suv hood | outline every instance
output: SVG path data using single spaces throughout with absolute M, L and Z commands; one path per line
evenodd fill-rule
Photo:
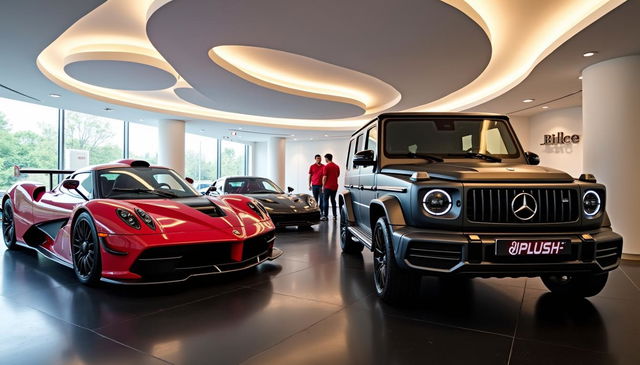
M 572 177 L 566 173 L 558 170 L 541 166 L 507 163 L 495 163 L 475 161 L 468 161 L 470 162 L 442 163 L 409 164 L 403 165 L 390 165 L 383 168 L 381 172 L 390 174 L 411 175 L 415 172 L 422 171 L 426 171 L 432 178 L 445 180 L 465 182 L 548 182 L 569 183 L 575 181 Z

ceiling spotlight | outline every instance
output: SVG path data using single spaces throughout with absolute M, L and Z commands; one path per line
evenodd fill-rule
M 536 99 L 525 99 L 521 101 L 524 103 L 530 103 L 534 101 Z
M 542 109 L 547 109 L 550 107 L 548 106 L 542 106 Z
M 580 80 L 584 79 L 583 78 L 583 76 L 582 75 L 577 78 Z
M 588 51 L 583 54 L 584 57 L 591 57 L 597 54 L 599 52 L 595 51 Z
M 60 98 L 61 96 L 61 95 L 54 93 L 50 93 L 49 96 L 53 98 Z
M 114 110 L 115 109 L 108 107 L 106 107 L 102 110 L 109 112 Z

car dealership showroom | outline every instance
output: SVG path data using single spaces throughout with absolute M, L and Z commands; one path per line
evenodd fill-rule
M 0 207 L 2 222 L 0 253 L 0 364 L 579 364 L 640 364 L 640 142 L 640 0 L 0 0 Z

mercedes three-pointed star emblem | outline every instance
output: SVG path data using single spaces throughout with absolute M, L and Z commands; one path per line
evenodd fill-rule
M 533 218 L 537 211 L 537 202 L 535 198 L 531 194 L 523 192 L 515 196 L 512 201 L 511 206 L 513 214 L 519 219 L 523 221 L 527 221 Z

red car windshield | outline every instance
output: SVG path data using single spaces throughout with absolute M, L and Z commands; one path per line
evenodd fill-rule
M 173 170 L 164 168 L 142 167 L 126 167 L 124 168 L 116 168 L 98 171 L 98 184 L 101 198 L 124 199 L 173 198 L 191 197 L 200 195 L 192 186 L 181 177 Z

